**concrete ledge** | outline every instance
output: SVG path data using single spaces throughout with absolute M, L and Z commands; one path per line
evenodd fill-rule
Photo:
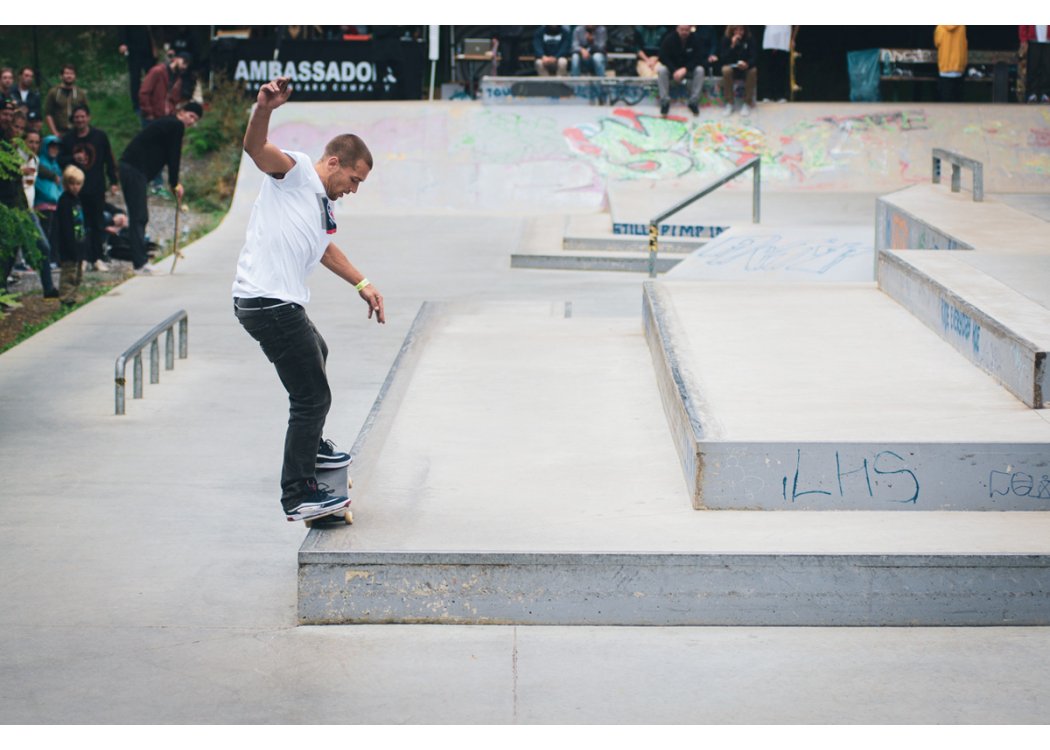
M 701 510 L 1037 511 L 1050 509 L 1050 443 L 1036 439 L 989 440 L 956 439 L 942 429 L 926 440 L 865 440 L 861 438 L 815 441 L 773 422 L 766 438 L 764 430 L 750 440 L 730 439 L 708 403 L 701 380 L 688 369 L 691 362 L 700 367 L 666 286 L 647 281 L 643 295 L 644 324 L 665 413 L 694 509 Z M 1042 421 L 1035 419 L 1036 425 L 1028 425 L 1031 437 L 1048 434 Z M 763 367 L 761 357 L 741 365 Z
M 1045 255 L 1047 248 L 1044 238 L 1047 231 L 1047 221 L 992 198 L 975 203 L 968 193 L 952 193 L 948 186 L 936 184 L 919 184 L 878 198 L 876 222 L 876 250 L 885 249 L 973 249 L 1023 255 Z
M 1047 350 L 1050 346 L 1050 311 L 958 258 L 947 255 L 883 250 L 878 253 L 878 283 L 880 288 L 948 342 L 961 354 L 993 377 L 1014 395 L 1030 407 L 1043 409 L 1050 394 L 1050 373 L 1047 369 Z
M 686 345 L 677 333 L 681 326 L 676 323 L 671 299 L 664 289 L 652 282 L 643 284 L 643 325 L 652 358 L 663 407 L 680 462 L 689 497 L 694 508 L 703 508 L 700 490 L 703 472 L 703 457 L 700 446 L 705 437 L 705 423 L 707 419 L 700 389 L 683 361 L 682 355 Z
M 648 271 L 648 253 L 643 254 L 622 252 L 612 256 L 599 252 L 578 251 L 573 253 L 550 254 L 530 253 L 515 253 L 511 255 L 511 268 L 520 268 L 595 271 L 622 271 L 643 273 Z M 682 257 L 670 257 L 659 253 L 656 262 L 656 273 L 665 273 L 682 261 Z
M 648 237 L 625 235 L 606 234 L 602 235 L 567 235 L 563 238 L 562 247 L 566 250 L 580 250 L 622 253 L 648 253 Z M 659 241 L 659 253 L 686 254 L 696 250 L 705 245 L 708 240 L 661 237 Z
M 301 551 L 299 620 L 303 624 L 422 623 L 467 624 L 717 626 L 971 626 L 1050 624 L 1050 557 L 1043 555 L 870 555 L 620 554 L 351 553 L 332 558 Z

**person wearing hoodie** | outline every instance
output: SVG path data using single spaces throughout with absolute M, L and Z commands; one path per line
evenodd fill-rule
M 939 73 L 938 90 L 940 102 L 961 102 L 963 98 L 963 77 L 966 70 L 968 51 L 965 25 L 937 25 L 934 34 L 934 42 L 937 52 L 937 61 Z
M 37 178 L 35 186 L 36 190 L 34 198 L 33 209 L 40 215 L 45 234 L 50 237 L 51 220 L 61 194 L 63 190 L 62 183 L 62 169 L 58 162 L 61 145 L 60 139 L 56 136 L 46 136 L 43 140 L 43 144 L 38 157 L 39 161 Z M 53 263 L 58 261 L 52 257 Z

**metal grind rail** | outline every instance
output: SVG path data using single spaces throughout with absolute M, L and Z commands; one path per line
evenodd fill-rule
M 941 182 L 941 161 L 948 161 L 952 166 L 951 187 L 951 192 L 961 192 L 961 171 L 964 167 L 970 169 L 973 174 L 972 194 L 974 202 L 982 202 L 984 193 L 983 188 L 983 163 L 955 152 L 935 147 L 932 151 L 932 181 L 935 185 Z
M 133 398 L 140 400 L 143 396 L 143 373 L 142 358 L 145 347 L 150 345 L 150 383 L 154 384 L 159 383 L 160 374 L 159 357 L 159 336 L 165 332 L 165 369 L 170 370 L 174 369 L 174 328 L 178 323 L 179 335 L 179 359 L 185 359 L 188 355 L 188 316 L 185 310 L 180 310 L 153 328 L 118 357 L 115 364 L 115 415 L 125 415 L 125 400 L 126 370 L 128 359 L 133 357 Z
M 649 226 L 649 248 L 648 271 L 650 278 L 656 278 L 656 261 L 658 250 L 659 225 L 671 216 L 739 176 L 750 169 L 754 169 L 753 180 L 753 223 L 760 223 L 760 184 L 761 180 L 760 163 L 760 157 L 755 157 L 736 169 L 710 184 L 694 195 L 682 201 L 650 221 Z

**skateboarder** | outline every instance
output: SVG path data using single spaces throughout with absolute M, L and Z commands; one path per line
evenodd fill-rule
M 236 317 L 274 365 L 289 396 L 290 411 L 281 478 L 283 508 L 288 521 L 306 520 L 335 513 L 350 503 L 345 493 L 335 492 L 316 481 L 315 469 L 347 466 L 353 459 L 321 436 L 332 398 L 324 368 L 329 349 L 303 309 L 311 297 L 305 279 L 319 263 L 353 286 L 368 306 L 368 317 L 385 324 L 383 297 L 330 239 L 337 229 L 331 203 L 356 191 L 372 169 L 373 158 L 361 138 L 347 133 L 331 139 L 317 162 L 300 152 L 282 150 L 266 139 L 272 112 L 287 102 L 291 94 L 290 78 L 278 78 L 261 86 L 243 141 L 244 150 L 266 176 L 250 216 L 245 243 L 241 251 L 232 290 Z

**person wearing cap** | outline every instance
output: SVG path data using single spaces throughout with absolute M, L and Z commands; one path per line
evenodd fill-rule
M 143 80 L 139 92 L 139 100 L 140 114 L 144 125 L 154 120 L 171 115 L 176 111 L 172 94 L 174 86 L 178 84 L 179 78 L 188 68 L 191 62 L 189 52 L 180 52 L 171 59 L 170 63 L 159 63 L 150 69 Z
M 130 142 L 121 156 L 118 167 L 121 185 L 127 209 L 132 260 L 136 273 L 148 275 L 152 272 L 146 253 L 145 231 L 148 221 L 147 186 L 150 181 L 159 176 L 164 166 L 167 165 L 169 184 L 180 202 L 184 194 L 183 186 L 179 182 L 179 173 L 183 136 L 187 127 L 193 127 L 203 115 L 203 109 L 199 103 L 191 101 L 181 106 L 174 114 L 154 120 L 146 125 Z

